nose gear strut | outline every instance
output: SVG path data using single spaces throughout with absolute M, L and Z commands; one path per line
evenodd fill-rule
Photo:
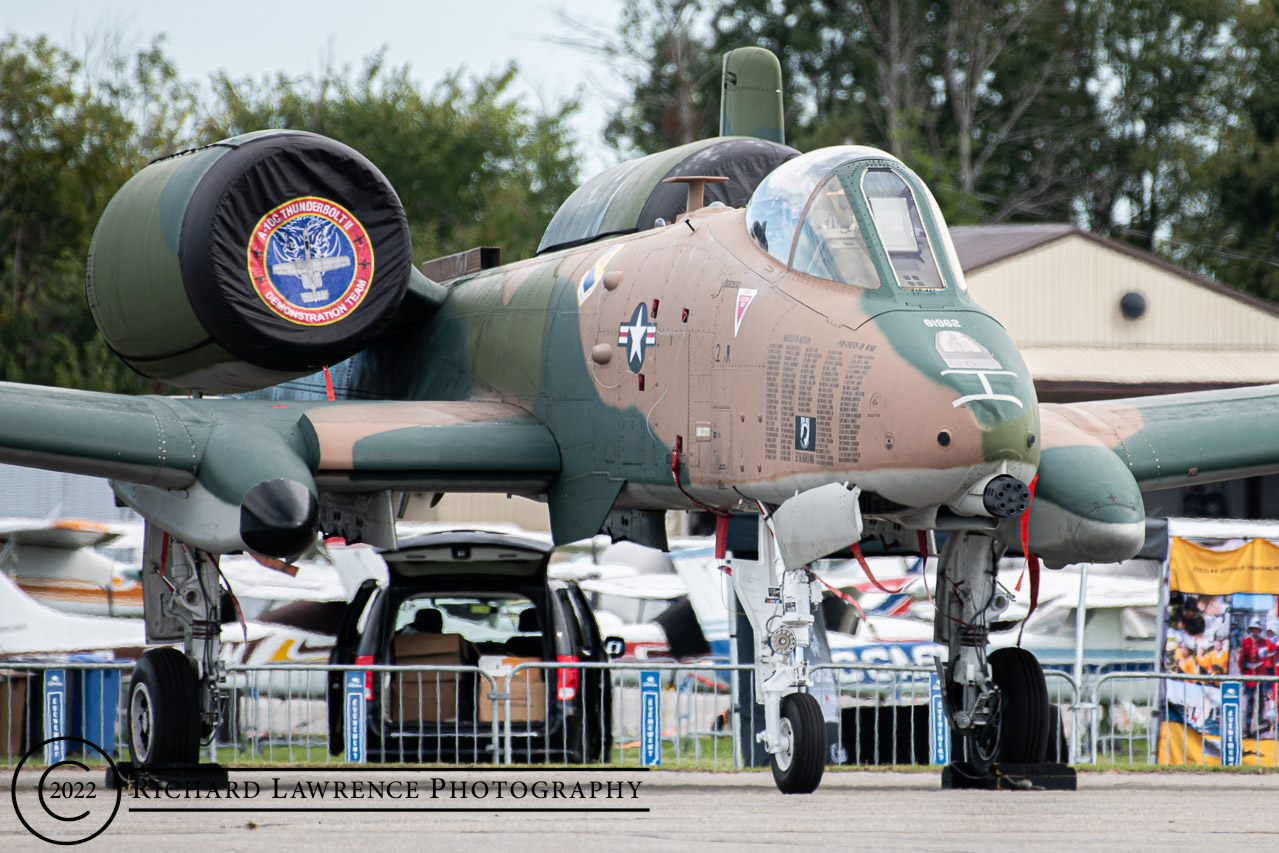
M 821 585 L 805 563 L 861 538 L 862 523 L 857 501 L 861 490 L 833 484 L 799 494 L 768 514 L 761 506 L 757 560 L 732 559 L 731 575 L 739 603 L 753 628 L 755 661 L 755 700 L 764 706 L 765 729 L 757 737 L 771 757 L 775 782 L 783 793 L 811 793 L 821 782 L 827 754 L 827 737 L 821 705 L 809 691 L 809 664 L 804 655 L 810 643 L 814 608 L 821 603 Z

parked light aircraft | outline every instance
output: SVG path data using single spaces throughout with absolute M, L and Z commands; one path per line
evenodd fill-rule
M 142 577 L 148 641 L 184 645 L 145 653 L 130 684 L 129 727 L 132 756 L 142 766 L 196 761 L 200 731 L 215 728 L 224 703 L 218 677 L 218 555 L 243 551 L 290 561 L 309 549 L 318 531 L 384 546 L 394 545 L 395 492 L 487 491 L 545 498 L 556 543 L 603 533 L 662 546 L 666 509 L 760 510 L 760 561 L 734 560 L 731 575 L 756 636 L 756 697 L 764 706 L 762 739 L 783 792 L 814 791 L 823 775 L 827 739 L 804 659 L 817 589 L 805 567 L 813 559 L 867 537 L 928 547 L 932 530 L 951 530 L 939 559 L 935 639 L 947 649 L 943 696 L 966 772 L 989 773 L 994 763 L 1042 761 L 1050 734 L 1047 694 L 1041 669 L 1024 649 L 987 652 L 988 627 L 1006 601 L 994 588 L 996 557 L 1022 539 L 1050 565 L 1129 558 L 1143 542 L 1142 490 L 1279 471 L 1279 388 L 1252 388 L 1069 405 L 1039 405 L 1027 367 L 1005 329 L 969 295 L 945 222 L 927 186 L 897 157 L 855 144 L 801 153 L 783 144 L 780 65 L 769 52 L 750 48 L 726 55 L 721 135 L 625 163 L 590 179 L 552 217 L 536 258 L 501 267 L 487 248 L 413 267 L 405 213 L 392 187 L 366 158 L 333 140 L 288 130 L 251 133 L 155 162 L 122 187 L 103 214 L 88 254 L 87 302 L 109 346 L 137 371 L 185 390 L 192 398 L 136 397 L 7 384 L 0 387 L 0 461 L 109 477 L 118 497 L 148 519 Z M 319 272 L 327 298 L 299 275 L 274 268 L 289 247 L 322 232 L 326 256 L 350 261 Z M 251 400 L 202 398 L 274 386 Z
M 141 541 L 141 525 L 128 522 L 109 524 L 82 520 L 0 519 L 0 573 L 6 574 L 2 608 L 10 617 L 0 627 L 0 657 L 27 660 L 62 660 L 88 652 L 109 659 L 135 660 L 144 653 L 145 641 L 139 554 L 118 562 L 89 546 L 110 546 L 114 554 L 129 555 Z M 380 556 L 369 547 L 324 543 L 293 566 L 291 578 L 245 555 L 232 555 L 219 561 L 226 585 L 235 597 L 235 620 L 223 623 L 221 658 L 225 663 L 260 667 L 326 663 L 348 600 L 365 577 L 386 582 L 386 567 Z M 323 699 L 327 693 L 325 677 L 281 672 L 278 678 L 257 677 L 254 690 L 265 695 L 280 692 Z

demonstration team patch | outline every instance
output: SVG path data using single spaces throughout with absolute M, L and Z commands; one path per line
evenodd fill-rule
M 291 322 L 311 326 L 327 325 L 339 321 L 357 307 L 368 293 L 374 270 L 374 256 L 368 235 L 361 223 L 343 206 L 319 197 L 300 197 L 281 204 L 263 216 L 254 228 L 248 247 L 248 269 L 255 290 L 273 312 Z

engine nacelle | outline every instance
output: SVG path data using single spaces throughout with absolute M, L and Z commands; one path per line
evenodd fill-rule
M 411 245 L 405 212 L 391 185 L 375 166 L 352 148 L 318 135 L 293 131 L 264 131 L 240 136 L 152 163 L 127 182 L 111 200 L 96 229 L 89 254 L 86 287 L 90 309 L 108 345 L 138 373 L 188 390 L 215 393 L 257 389 L 310 373 L 356 354 L 385 330 L 405 294 L 412 268 Z

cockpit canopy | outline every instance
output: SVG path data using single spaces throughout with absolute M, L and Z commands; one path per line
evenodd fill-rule
M 896 159 L 879 150 L 860 146 L 841 146 L 817 150 L 778 165 L 757 187 L 746 209 L 746 224 L 756 244 L 793 270 L 827 280 L 872 289 L 886 281 L 911 290 L 942 290 L 949 286 L 967 289 L 945 222 L 930 192 L 920 179 Z

